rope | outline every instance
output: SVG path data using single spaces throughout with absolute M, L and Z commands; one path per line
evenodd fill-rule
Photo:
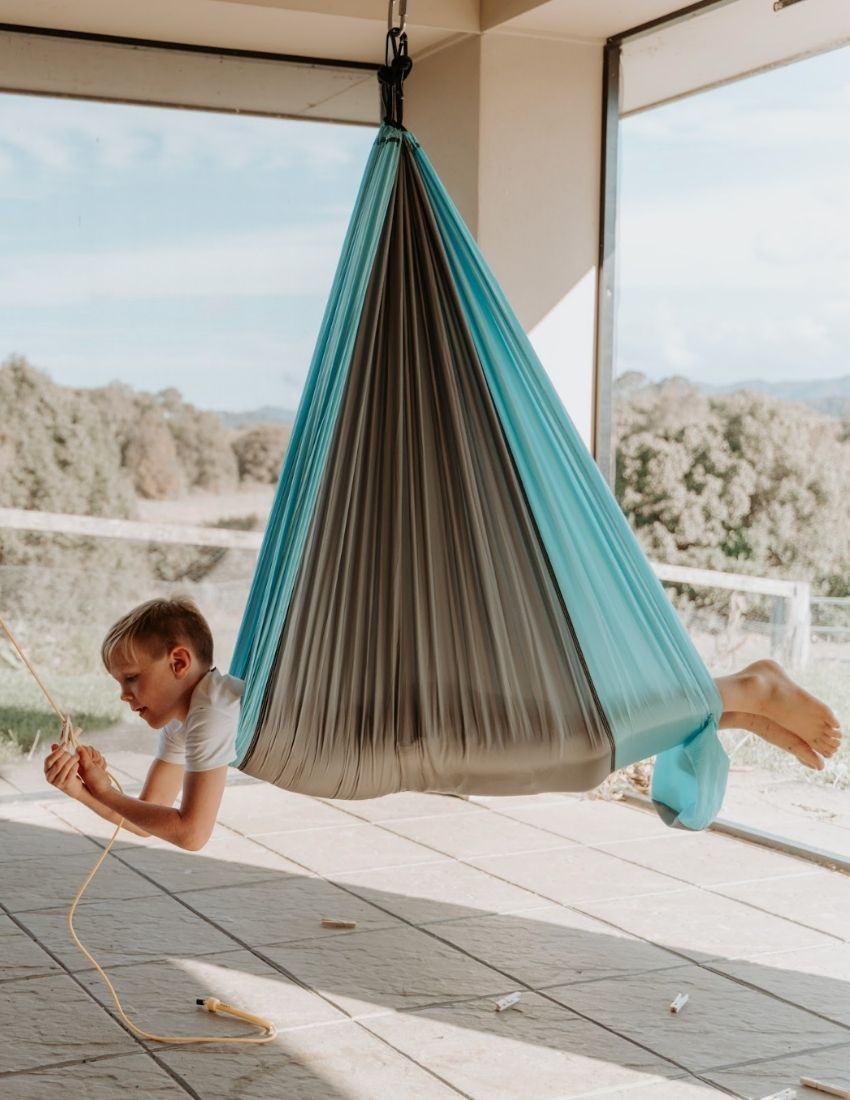
M 239 1036 L 182 1036 L 153 1034 L 136 1025 L 126 1014 L 114 986 L 103 968 L 80 940 L 74 926 L 74 916 L 82 898 L 110 851 L 124 823 L 121 818 L 110 840 L 79 888 L 68 911 L 67 926 L 75 945 L 96 970 L 109 992 L 120 1018 L 131 1032 L 138 1037 L 152 1041 L 176 1045 L 201 1044 L 265 1044 L 276 1038 L 276 1028 L 270 1021 L 237 1008 L 212 997 L 196 999 L 196 1004 L 215 1014 L 226 1015 L 242 1020 L 258 1028 L 263 1034 Z M 74 727 L 71 717 L 62 713 L 4 620 L 0 616 L 0 626 L 61 721 L 60 745 L 68 753 L 75 756 L 80 746 L 79 737 L 82 731 Z M 107 770 L 110 781 L 119 792 L 124 792 L 118 780 Z

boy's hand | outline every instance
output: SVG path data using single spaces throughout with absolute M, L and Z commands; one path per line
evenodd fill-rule
M 44 764 L 44 773 L 48 782 L 64 792 L 72 798 L 79 799 L 83 791 L 83 784 L 78 773 L 79 761 L 76 754 L 70 754 L 58 744 L 53 744 Z
M 89 746 L 80 746 L 79 753 L 79 774 L 87 790 L 97 798 L 112 789 L 112 784 L 104 767 L 105 761 L 102 756 Z
M 91 756 L 95 764 L 96 764 L 104 770 L 108 770 L 107 762 L 100 752 L 92 746 L 84 746 Z

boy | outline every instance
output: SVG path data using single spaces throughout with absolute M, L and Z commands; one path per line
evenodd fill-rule
M 121 698 L 153 728 L 161 731 L 157 753 L 138 799 L 122 795 L 110 786 L 102 756 L 88 746 L 81 747 L 77 758 L 54 745 L 44 764 L 47 780 L 116 825 L 123 817 L 126 827 L 140 835 L 155 835 L 188 850 L 200 850 L 212 833 L 225 785 L 227 765 L 233 759 L 243 681 L 220 673 L 212 666 L 213 644 L 209 626 L 190 599 L 150 600 L 116 622 L 102 645 L 103 664 L 121 686 Z M 803 765 L 815 769 L 823 768 L 822 756 L 832 756 L 842 741 L 837 719 L 828 707 L 799 687 L 773 661 L 759 661 L 732 675 L 714 681 L 724 705 L 719 727 L 745 729 L 796 756 Z M 171 808 L 182 784 L 180 808 Z
M 226 781 L 227 765 L 233 760 L 243 681 L 220 673 L 213 665 L 213 642 L 209 626 L 191 599 L 153 599 L 131 611 L 111 627 L 100 650 L 105 667 L 121 687 L 121 698 L 153 729 L 160 731 L 158 748 L 138 799 L 115 791 L 108 778 L 102 756 L 90 747 L 82 746 L 77 757 L 54 745 L 44 764 L 47 780 L 115 825 L 123 818 L 125 827 L 139 835 L 153 835 L 193 852 L 203 847 L 212 833 Z M 182 798 L 178 809 L 172 806 L 182 786 Z

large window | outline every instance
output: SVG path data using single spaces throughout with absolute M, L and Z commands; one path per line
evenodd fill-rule
M 616 403 L 618 496 L 650 557 L 662 565 L 745 575 L 738 585 L 720 588 L 682 579 L 669 587 L 711 669 L 719 674 L 769 655 L 793 667 L 802 683 L 828 701 L 846 725 L 850 725 L 850 387 L 846 350 L 850 340 L 850 230 L 845 197 L 850 189 L 850 50 L 844 48 L 628 118 L 623 122 Z M 850 747 L 816 774 L 752 737 L 729 734 L 734 776 L 725 809 L 728 816 L 850 856 Z
M 0 303 L 0 508 L 256 531 L 263 528 L 345 230 L 374 131 L 360 127 L 6 94 L 0 98 L 0 234 L 3 244 Z M 99 639 L 111 621 L 141 599 L 173 589 L 192 592 L 213 621 L 220 664 L 226 667 L 250 581 L 255 550 L 33 532 L 6 523 L 0 535 L 0 605 L 55 688 L 88 729 L 115 719 L 114 691 L 98 668 Z M 0 640 L 0 730 L 26 748 L 38 728 L 51 723 L 34 685 L 17 668 L 11 651 Z

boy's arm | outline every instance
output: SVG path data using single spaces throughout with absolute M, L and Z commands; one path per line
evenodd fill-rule
M 107 821 L 116 825 L 122 820 L 122 816 L 104 804 L 83 784 L 78 775 L 79 759 L 75 756 L 66 752 L 58 745 L 52 745 L 52 751 L 45 763 L 45 773 L 48 781 Z M 149 769 L 138 801 L 147 801 L 170 807 L 181 789 L 184 766 L 155 759 Z M 141 836 L 151 835 L 148 831 L 125 818 L 124 824 L 128 831 Z M 103 768 L 106 763 L 102 756 L 93 749 L 88 748 L 92 761 Z
M 200 772 L 187 772 L 183 778 L 183 794 L 179 808 L 172 808 L 149 800 L 154 792 L 167 798 L 170 791 L 172 802 L 180 783 L 176 772 L 183 773 L 182 766 L 154 760 L 140 798 L 133 798 L 119 792 L 112 787 L 104 770 L 98 766 L 85 749 L 81 749 L 79 767 L 81 777 L 90 795 L 103 807 L 137 828 L 187 850 L 196 851 L 203 847 L 212 833 L 226 782 L 227 765 Z

